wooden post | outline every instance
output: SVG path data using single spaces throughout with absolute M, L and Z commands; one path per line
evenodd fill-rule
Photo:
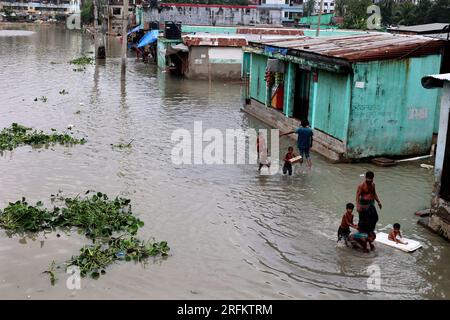
M 320 7 L 318 15 L 318 24 L 316 34 L 317 38 L 319 36 L 320 30 L 321 15 L 323 8 L 323 0 L 321 0 Z
M 126 63 L 127 49 L 127 39 L 128 15 L 129 17 L 128 10 L 129 5 L 128 1 L 130 0 L 123 0 L 122 13 L 123 24 L 122 29 L 122 63 L 124 64 Z
M 94 12 L 94 45 L 95 49 L 94 49 L 96 60 L 98 57 L 98 15 L 97 4 L 97 0 L 93 0 Z

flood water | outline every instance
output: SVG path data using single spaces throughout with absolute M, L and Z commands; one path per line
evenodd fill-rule
M 110 57 L 105 62 L 87 67 L 85 72 L 74 72 L 68 61 L 94 49 L 91 39 L 84 35 L 52 26 L 9 26 L 0 28 L 22 30 L 18 35 L 0 30 L 0 129 L 14 122 L 49 132 L 52 127 L 62 132 L 70 123 L 74 125 L 75 136 L 88 138 L 85 145 L 36 149 L 26 146 L 4 153 L 0 158 L 0 208 L 24 196 L 31 202 L 46 200 L 59 189 L 71 197 L 90 189 L 131 198 L 134 212 L 146 223 L 139 233 L 141 239 L 167 240 L 172 251 L 167 259 L 150 261 L 148 265 L 121 263 L 111 266 L 99 280 L 83 279 L 81 290 L 67 290 L 66 284 L 67 275 L 59 270 L 57 285 L 51 286 L 48 275 L 42 274 L 53 260 L 62 262 L 75 255 L 86 240 L 77 234 L 63 234 L 59 239 L 53 234 L 34 238 L 9 237 L 0 230 L 0 298 L 39 299 L 53 298 L 80 299 L 370 299 L 450 298 L 450 244 L 419 226 L 413 213 L 429 205 L 433 179 L 432 171 L 421 168 L 417 162 L 386 168 L 365 164 L 331 164 L 317 154 L 313 154 L 313 171 L 298 167 L 292 179 L 281 175 L 260 176 L 253 165 L 174 165 L 171 161 L 171 133 L 180 127 L 193 131 L 194 121 L 203 121 L 203 128 L 234 129 L 265 128 L 264 124 L 241 112 L 241 88 L 239 84 L 182 80 L 158 71 L 155 66 L 136 61 L 131 54 L 122 77 L 120 58 Z M 336 245 L 336 233 L 346 202 L 354 201 L 356 188 L 361 179 L 360 175 L 369 169 L 373 170 L 379 195 L 383 203 L 378 230 L 386 230 L 393 222 L 399 222 L 405 235 L 423 243 L 423 248 L 411 254 L 379 245 L 374 253 L 364 254 Z M 381 274 L 381 289 L 367 287 L 368 268 L 379 265 Z M 132 149 L 111 149 L 111 144 L 127 143 L 133 139 Z M 285 137 L 280 141 L 282 153 L 293 142 Z M 110 44 L 119 47 L 117 39 L 112 39 Z M 47 102 L 33 100 L 46 96 Z M 69 95 L 59 95 L 63 88 Z

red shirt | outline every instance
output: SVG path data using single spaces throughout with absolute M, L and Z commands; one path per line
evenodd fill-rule
M 285 164 L 291 164 L 291 162 L 289 160 L 293 158 L 293 153 L 289 152 L 285 155 L 285 159 L 284 157 Z

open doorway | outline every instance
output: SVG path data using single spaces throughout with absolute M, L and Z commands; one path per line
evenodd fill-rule
M 305 70 L 297 67 L 296 73 L 295 90 L 294 100 L 293 117 L 300 120 L 308 118 L 309 110 L 309 99 L 310 85 L 311 71 Z

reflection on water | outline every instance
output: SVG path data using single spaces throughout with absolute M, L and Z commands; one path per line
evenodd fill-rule
M 113 195 L 119 194 L 132 198 L 135 212 L 146 222 L 139 236 L 168 241 L 172 249 L 170 258 L 143 267 L 138 264 L 116 264 L 98 281 L 84 279 L 80 292 L 65 289 L 65 276 L 62 272 L 56 286 L 52 288 L 46 275 L 41 274 L 52 260 L 63 261 L 75 253 L 86 240 L 73 233 L 58 238 L 53 234 L 24 241 L 19 237 L 10 238 L 0 232 L 0 297 L 5 298 L 186 298 L 354 298 L 446 298 L 450 295 L 449 244 L 418 226 L 413 212 L 428 206 L 433 177 L 431 172 L 411 163 L 391 168 L 382 168 L 367 164 L 330 164 L 315 153 L 312 173 L 297 165 L 294 177 L 259 176 L 254 166 L 208 165 L 176 166 L 171 163 L 171 132 L 179 127 L 192 130 L 194 121 L 203 121 L 203 128 L 266 128 L 263 124 L 241 112 L 241 87 L 230 83 L 188 81 L 157 72 L 155 66 L 128 59 L 126 68 L 122 68 L 119 57 L 87 67 L 85 72 L 74 72 L 67 61 L 93 50 L 91 39 L 79 33 L 48 26 L 32 26 L 34 33 L 28 36 L 0 37 L 0 128 L 15 122 L 46 130 L 64 130 L 67 124 L 74 124 L 76 136 L 87 136 L 87 144 L 70 148 L 55 146 L 47 150 L 24 147 L 5 153 L 0 160 L 0 207 L 25 195 L 31 201 L 46 199 L 59 189 L 72 196 L 91 188 Z M 375 171 L 377 188 L 384 205 L 380 213 L 379 230 L 395 222 L 401 223 L 404 234 L 424 243 L 423 249 L 411 254 L 378 246 L 376 252 L 366 255 L 336 246 L 336 232 L 346 202 L 354 201 L 356 187 L 367 168 Z M 380 265 L 382 278 L 381 291 L 367 289 L 367 267 Z M 124 150 L 112 150 L 111 143 L 127 143 L 131 140 L 133 148 Z M 280 157 L 293 142 L 282 138 Z M 110 37 L 108 45 L 120 47 L 119 39 Z M 33 98 L 42 96 L 49 98 L 46 104 Z M 63 88 L 69 95 L 58 95 Z

